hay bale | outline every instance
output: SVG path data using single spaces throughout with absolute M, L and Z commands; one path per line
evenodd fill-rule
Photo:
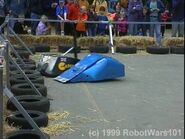
M 145 48 L 149 45 L 151 45 L 155 44 L 154 38 L 150 37 L 138 36 L 125 36 L 123 37 L 119 37 L 115 38 L 116 45 L 119 46 L 125 46 L 123 45 L 128 46 L 136 46 L 138 50 L 139 49 L 147 49 Z
M 30 44 L 40 44 L 55 45 L 63 45 L 61 44 L 66 45 L 73 44 L 73 37 L 69 36 L 65 36 L 51 35 L 38 36 L 28 35 L 19 35 L 19 36 L 23 41 L 24 42 L 29 45 Z M 11 43 L 14 44 L 18 44 L 18 42 L 17 42 L 15 37 L 11 36 L 8 37 Z
M 174 46 L 180 47 L 184 47 L 184 37 L 167 37 L 169 38 L 164 38 L 162 41 L 162 45 L 167 47 Z

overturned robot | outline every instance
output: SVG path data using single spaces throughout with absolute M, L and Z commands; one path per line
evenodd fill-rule
M 117 78 L 126 76 L 125 75 L 125 66 L 117 60 L 113 58 L 95 53 L 91 53 L 83 58 L 84 59 L 80 60 L 76 58 L 67 57 L 62 55 L 57 56 L 55 55 L 44 55 L 42 56 L 40 61 L 38 64 L 38 69 L 41 73 L 43 75 L 48 77 L 52 77 L 57 81 L 64 83 L 73 82 L 93 82 L 98 81 L 111 80 Z

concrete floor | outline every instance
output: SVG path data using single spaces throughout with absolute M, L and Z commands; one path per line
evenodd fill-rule
M 112 81 L 93 83 L 82 83 L 64 84 L 57 82 L 52 79 L 46 79 L 46 84 L 48 88 L 48 97 L 52 99 L 51 104 L 51 112 L 59 112 L 68 111 L 70 114 L 69 120 L 77 130 L 69 135 L 62 135 L 58 137 L 50 137 L 53 139 L 124 139 L 183 139 L 184 135 L 183 131 L 184 127 L 184 86 L 184 55 L 151 55 L 142 52 L 137 54 L 128 55 L 120 54 L 109 55 L 124 63 L 126 68 L 126 77 Z M 161 136 L 157 137 L 153 136 L 147 136 L 123 135 L 123 130 L 126 131 L 127 129 L 131 131 L 135 130 L 140 131 L 147 129 L 165 130 L 174 129 L 174 131 L 182 132 L 182 135 L 174 136 Z M 116 131 L 120 131 L 120 134 L 109 136 L 109 130 Z M 82 58 L 88 54 L 85 53 L 79 54 L 79 58 Z

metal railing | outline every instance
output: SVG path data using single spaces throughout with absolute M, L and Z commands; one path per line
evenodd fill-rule
M 23 107 L 10 90 L 9 87 L 11 86 L 6 86 L 10 84 L 9 83 L 9 67 L 6 65 L 9 65 L 9 61 L 12 62 L 12 63 L 23 76 L 24 78 L 35 92 L 39 95 L 41 95 L 40 93 L 27 76 L 17 63 L 15 62 L 9 54 L 9 44 L 7 40 L 4 40 L 4 43 L 2 39 L 1 38 L 1 42 L 3 42 L 3 45 L 1 45 L 0 50 L 0 59 L 5 58 L 6 66 L 6 85 L 5 84 L 4 86 L 3 79 L 3 63 L 0 64 L 0 138 L 2 139 L 4 138 L 3 129 L 3 124 L 4 120 L 3 118 L 4 114 L 3 107 L 3 93 L 8 97 L 13 104 L 18 110 L 25 118 L 34 130 L 40 135 L 42 139 L 47 139 L 47 137 L 40 129 L 34 121 Z
M 117 22 L 113 21 L 83 21 L 83 23 L 100 24 L 107 24 L 109 33 L 108 32 L 109 38 L 109 45 L 111 49 L 111 52 L 114 53 L 114 47 L 113 36 L 114 38 L 113 33 L 113 25 L 122 24 L 122 22 L 116 21 Z M 127 22 L 123 24 L 131 25 L 129 24 L 147 25 L 155 24 L 168 25 L 174 25 L 176 24 L 180 25 L 184 25 L 184 21 L 182 22 L 131 22 L 127 21 Z M 75 24 L 82 21 L 74 20 L 60 20 L 44 19 L 46 20 L 42 20 L 43 21 L 47 22 L 60 23 L 71 23 Z M 42 21 L 40 20 L 42 19 L 38 19 L 22 18 L 11 18 L 7 17 L 7 19 L 8 21 L 13 20 L 19 20 L 32 22 L 34 21 L 37 22 Z M 75 43 L 76 39 L 75 37 L 74 40 L 74 45 Z M 18 40 L 19 38 L 19 37 L 17 38 L 17 34 L 16 37 Z M 76 54 L 75 57 L 77 57 Z M 75 48 L 74 49 L 75 51 Z

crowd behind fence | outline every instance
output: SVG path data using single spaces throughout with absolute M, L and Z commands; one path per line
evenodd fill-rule
M 6 25 L 7 23 L 7 34 L 11 34 L 9 23 L 12 21 L 15 21 L 15 25 L 13 29 L 16 34 L 31 34 L 31 27 L 28 25 L 33 22 L 37 22 L 38 24 L 36 32 L 38 32 L 41 34 L 35 34 L 39 36 L 46 35 L 74 35 L 74 30 L 76 33 L 77 37 L 90 36 L 108 36 L 112 37 L 129 35 L 134 36 L 145 36 L 156 37 L 156 40 L 160 43 L 161 38 L 165 36 L 165 32 L 161 31 L 160 36 L 160 41 L 159 39 L 158 41 L 159 36 L 157 36 L 156 31 L 154 28 L 155 25 L 160 25 L 160 27 L 165 26 L 165 29 L 168 25 L 169 29 L 168 32 L 167 37 L 183 37 L 184 35 L 184 22 L 132 22 L 126 21 L 128 22 L 116 21 L 89 21 L 69 20 L 53 20 L 45 18 L 46 19 L 40 19 L 20 18 L 12 18 L 8 16 L 7 15 L 5 22 Z M 78 24 L 84 24 L 86 28 L 88 24 L 93 25 L 94 25 L 95 34 L 90 33 L 87 29 L 85 32 L 80 32 L 76 30 L 76 28 Z M 136 34 L 130 34 L 128 28 L 131 25 L 137 25 L 138 30 Z M 63 23 L 64 27 L 64 34 L 63 34 L 58 33 L 62 31 L 58 28 L 61 23 Z M 101 25 L 105 26 L 105 29 L 103 33 L 102 29 L 100 35 L 98 32 L 98 26 L 103 26 Z M 126 28 L 126 33 L 119 32 L 119 28 L 123 27 L 123 31 L 125 26 Z M 1 25 L 0 30 L 4 30 L 4 24 Z M 70 27 L 70 32 L 68 32 L 69 30 L 66 31 L 65 28 L 67 25 L 68 29 Z M 173 26 L 177 27 L 174 31 Z M 151 31 L 152 29 L 153 33 Z

